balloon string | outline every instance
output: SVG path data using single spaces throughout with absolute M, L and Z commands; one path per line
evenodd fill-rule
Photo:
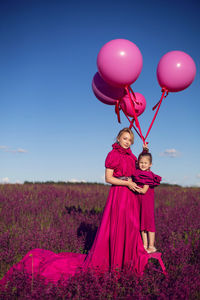
M 134 102 L 132 98 L 131 97 L 131 93 L 133 93 L 132 94 L 136 101 L 136 97 L 131 87 L 129 86 L 127 89 L 128 94 L 130 102 L 131 102 L 132 110 L 133 110 L 133 114 L 135 121 L 136 126 L 139 130 L 141 135 L 142 135 L 138 119 L 135 111 Z M 129 92 L 129 88 L 130 90 Z M 130 91 L 131 91 L 131 92 L 130 94 Z
M 115 108 L 115 113 L 117 114 L 118 122 L 121 123 L 120 114 L 120 109 L 122 110 L 124 114 L 127 118 L 130 123 L 131 128 L 133 125 L 131 125 L 131 124 L 134 122 L 130 120 L 126 112 L 120 105 L 120 103 L 121 99 L 120 99 L 116 101 Z
M 133 101 L 131 97 L 131 94 L 132 92 L 133 97 L 136 99 L 135 95 L 133 91 L 130 86 L 126 86 L 125 88 L 127 93 L 129 97 L 130 102 L 132 107 L 133 114 L 136 126 L 138 128 L 140 135 L 141 138 L 144 143 L 145 143 L 145 140 L 142 134 L 142 133 L 138 119 L 136 114 L 134 105 Z M 130 88 L 130 91 L 129 90 Z M 131 91 L 131 93 L 130 92 Z
M 154 111 L 159 104 L 160 103 L 160 99 L 158 102 L 152 109 Z
M 133 127 L 141 139 L 141 136 L 137 129 L 136 128 L 133 124 L 134 122 L 134 117 L 131 122 L 131 120 L 130 120 L 126 112 L 120 105 L 120 100 L 117 100 L 115 106 L 115 113 L 117 114 L 118 122 L 121 123 L 120 114 L 120 110 L 121 108 L 123 112 L 126 117 L 130 123 L 130 124 L 129 128 L 131 129 Z
M 130 120 L 126 112 L 125 113 L 125 109 L 124 111 L 122 107 L 122 110 L 127 118 L 129 120 L 130 124 L 129 128 L 131 129 L 133 127 L 141 139 L 142 139 L 140 134 L 136 128 L 133 123 L 134 123 L 134 117 L 131 122 L 131 120 Z
M 131 130 L 132 124 L 131 126 L 132 122 L 128 116 L 125 110 L 121 107 L 122 110 L 124 114 L 128 120 L 130 124 L 131 127 L 129 127 Z
M 148 136 L 150 131 L 152 127 L 158 112 L 162 102 L 164 98 L 166 98 L 168 94 L 168 90 L 164 88 L 162 90 L 162 94 L 161 98 L 157 104 L 153 107 L 153 111 L 157 106 L 157 109 L 154 116 L 152 121 L 150 125 L 146 135 L 144 139 L 144 142 Z M 165 94 L 166 92 L 166 96 Z
M 130 124 L 129 128 L 131 129 L 133 127 L 136 132 L 140 138 L 144 141 L 143 139 L 143 135 L 141 138 L 141 135 L 136 128 L 133 123 L 134 123 L 134 118 L 131 120 L 133 121 L 131 121 L 126 112 L 125 109 L 123 109 L 120 105 L 120 103 L 121 99 L 120 99 L 116 101 L 115 108 L 115 113 L 117 114 L 118 122 L 121 123 L 120 114 L 120 110 L 121 108 L 124 114 L 128 120 Z M 134 98 L 136 99 L 136 97 L 132 89 L 130 88 Z M 131 101 L 132 103 L 132 98 Z M 130 100 L 130 97 L 129 98 Z
M 119 111 L 120 109 L 119 104 L 120 100 L 117 100 L 115 106 L 115 113 L 117 114 L 118 122 L 121 123 L 120 116 L 120 112 Z
M 133 118 L 130 124 L 129 128 L 131 129 L 133 127 L 136 132 L 139 136 L 141 139 L 141 136 L 137 129 L 134 125 L 134 118 Z
M 135 130 L 141 139 L 141 135 L 140 134 L 134 125 L 132 125 Z
M 121 123 L 120 114 L 120 110 L 121 108 L 123 112 L 127 118 L 130 123 L 132 122 L 129 118 L 125 111 L 120 105 L 120 103 L 121 99 L 120 99 L 116 101 L 115 108 L 115 113 L 117 114 L 118 122 Z
M 166 98 L 168 94 L 168 89 L 167 91 L 165 88 L 162 89 L 162 93 L 165 89 L 166 95 L 164 95 L 164 98 Z M 157 109 L 156 108 L 159 104 L 161 100 L 159 100 L 157 104 L 151 109 L 153 110 Z
M 136 97 L 134 92 L 131 87 L 130 85 L 129 88 L 131 92 L 133 95 L 133 96 L 135 99 L 136 101 Z

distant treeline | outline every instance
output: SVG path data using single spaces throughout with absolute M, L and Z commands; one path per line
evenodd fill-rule
M 107 183 L 91 182 L 87 182 L 79 181 L 81 182 L 75 181 L 77 182 L 66 181 L 68 182 L 64 181 L 56 181 L 58 182 L 52 181 L 47 181 L 43 182 L 37 181 L 34 182 L 30 181 L 25 181 L 24 184 L 50 184 L 67 185 L 77 185 L 75 184 L 81 185 L 79 184 L 86 185 L 107 185 Z M 174 184 L 162 183 L 161 186 L 166 186 L 181 187 L 180 185 Z
M 88 182 L 78 181 L 74 182 L 70 181 L 50 181 L 23 181 L 25 182 L 21 185 L 25 184 L 24 185 L 36 184 L 41 185 L 77 185 L 94 185 L 107 186 L 110 185 L 106 183 L 94 182 Z M 200 189 L 200 187 L 196 186 L 182 186 L 177 184 L 161 183 L 160 186 L 160 188 L 169 187 L 185 188 Z M 19 183 L 5 183 L 8 184 L 16 185 Z M 0 185 L 5 185 L 1 183 L 0 183 Z
M 51 184 L 66 185 L 74 185 L 78 184 L 87 185 L 108 185 L 105 183 L 91 182 L 87 182 L 79 181 L 81 182 L 75 181 L 77 182 L 66 181 L 68 182 L 64 181 L 56 181 L 58 182 L 52 181 L 47 181 L 43 182 L 37 181 L 34 182 L 30 181 L 24 181 L 24 184 Z

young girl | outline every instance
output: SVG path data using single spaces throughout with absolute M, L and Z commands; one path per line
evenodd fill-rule
M 140 200 L 141 211 L 140 212 L 140 228 L 142 236 L 144 247 L 148 253 L 152 253 L 157 251 L 154 244 L 155 242 L 155 229 L 154 206 L 154 187 L 160 184 L 161 177 L 151 172 L 150 168 L 152 165 L 152 155 L 144 150 L 138 157 L 138 168 L 135 173 L 134 180 L 138 185 L 142 187 L 140 191 L 138 196 Z

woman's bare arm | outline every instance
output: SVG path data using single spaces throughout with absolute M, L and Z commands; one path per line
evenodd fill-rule
M 125 180 L 119 179 L 113 176 L 114 169 L 110 169 L 106 168 L 105 173 L 105 181 L 108 183 L 115 185 L 126 186 L 130 189 L 134 191 L 136 191 L 140 193 L 141 188 L 137 186 L 137 184 L 130 179 L 129 180 Z

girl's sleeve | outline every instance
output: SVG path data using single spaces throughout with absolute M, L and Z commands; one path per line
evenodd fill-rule
M 105 167 L 111 169 L 116 169 L 117 165 L 118 167 L 119 161 L 119 157 L 118 153 L 112 150 L 113 151 L 109 152 L 106 158 L 105 163 Z
M 139 183 L 147 185 L 154 187 L 155 186 L 157 186 L 161 183 L 159 182 L 163 179 L 158 175 L 157 175 L 152 172 L 137 170 L 136 171 L 134 175 L 134 181 L 137 183 Z
M 162 179 L 163 178 L 158 175 L 153 173 L 152 172 L 154 181 L 154 186 L 158 186 L 160 183 Z

